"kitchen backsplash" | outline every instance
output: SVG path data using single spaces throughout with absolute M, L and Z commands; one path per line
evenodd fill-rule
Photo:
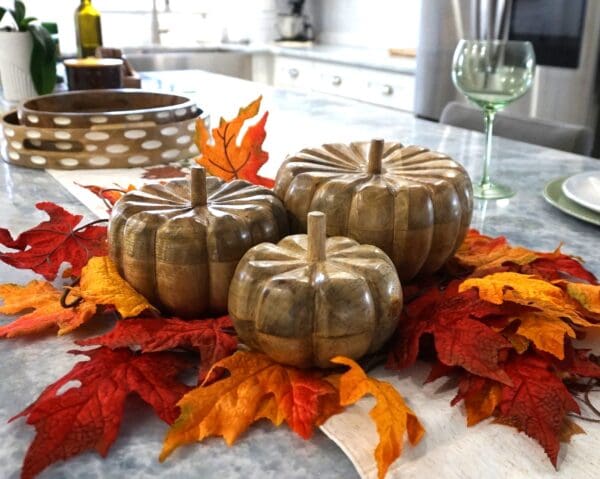
M 193 46 L 201 42 L 238 41 L 246 39 L 257 42 L 273 41 L 278 36 L 275 25 L 278 12 L 288 11 L 287 0 L 169 0 L 156 0 L 160 28 L 167 31 L 161 34 L 161 44 L 168 46 Z M 420 0 L 306 0 L 305 10 L 314 25 L 318 40 L 323 43 L 368 47 L 416 47 Z M 103 37 L 105 46 L 146 46 L 151 44 L 151 24 L 152 0 L 92 0 L 102 15 Z M 68 54 L 75 51 L 75 37 L 73 15 L 79 1 L 25 0 L 29 14 L 44 20 L 58 23 L 62 52 Z M 11 0 L 0 0 L 0 5 L 11 5 Z

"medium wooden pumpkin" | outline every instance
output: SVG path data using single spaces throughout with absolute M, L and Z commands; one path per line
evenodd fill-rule
M 292 232 L 306 232 L 306 213 L 317 210 L 326 213 L 328 219 L 327 234 L 348 236 L 362 243 L 378 246 L 390 256 L 396 266 L 401 280 L 408 280 L 420 273 L 426 274 L 438 270 L 463 241 L 470 223 L 472 212 L 472 186 L 468 174 L 462 167 L 447 156 L 418 146 L 407 146 L 397 143 L 374 140 L 370 142 L 358 142 L 347 144 L 326 144 L 319 148 L 305 149 L 286 159 L 278 172 L 274 190 L 284 203 L 290 215 Z
M 189 317 L 208 312 L 221 313 L 226 311 L 229 283 L 239 260 L 250 247 L 265 241 L 276 242 L 288 232 L 286 212 L 280 200 L 268 189 L 239 180 L 226 183 L 218 178 L 206 175 L 204 168 L 192 168 L 191 180 L 175 180 L 163 185 L 155 183 L 125 194 L 114 207 L 109 224 L 110 256 L 115 260 L 123 277 L 153 304 L 175 315 Z
M 383 251 L 371 245 L 361 245 L 347 237 L 325 237 L 325 214 L 312 211 L 308 216 L 308 235 L 295 235 L 286 237 L 276 245 L 264 243 L 254 247 L 247 252 L 238 265 L 229 290 L 229 312 L 241 341 L 253 348 L 264 352 L 278 362 L 300 367 L 330 367 L 330 358 L 340 355 L 356 359 L 367 353 L 377 351 L 394 331 L 402 308 L 402 290 L 394 265 Z

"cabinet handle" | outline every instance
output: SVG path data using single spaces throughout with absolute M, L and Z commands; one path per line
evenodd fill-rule
M 298 69 L 294 68 L 290 68 L 288 71 L 289 76 L 292 78 L 296 78 L 299 76 L 299 72 Z
M 394 90 L 392 86 L 388 84 L 387 84 L 383 86 L 381 91 L 382 95 L 389 96 L 393 94 Z
M 335 86 L 337 86 L 341 85 L 342 81 L 342 79 L 340 76 L 336 75 L 332 77 L 331 84 Z

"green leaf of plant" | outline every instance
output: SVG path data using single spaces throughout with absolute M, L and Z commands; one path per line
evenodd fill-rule
M 22 20 L 21 24 L 23 27 L 24 30 L 29 24 L 30 23 L 37 20 L 37 18 L 35 17 L 27 17 Z
M 30 23 L 27 29 L 31 32 L 33 40 L 33 45 L 30 68 L 34 85 L 38 94 L 45 94 L 53 91 L 56 81 L 56 58 L 55 45 L 49 32 L 38 23 Z
M 5 12 L 6 14 L 6 9 L 2 7 L 0 7 L 0 22 L 4 16 Z
M 23 32 L 22 23 L 22 22 L 25 17 L 25 6 L 23 2 L 19 0 L 15 0 L 15 7 L 12 13 L 19 30 Z

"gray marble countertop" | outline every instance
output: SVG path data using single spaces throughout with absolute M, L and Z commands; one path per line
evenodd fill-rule
M 382 70 L 398 73 L 414 75 L 416 67 L 416 59 L 409 57 L 400 57 L 390 56 L 387 50 L 382 48 L 365 48 L 335 45 L 305 43 L 305 45 L 299 42 L 292 46 L 293 42 L 275 43 L 201 43 L 196 46 L 186 47 L 155 46 L 124 48 L 125 53 L 152 53 L 219 51 L 244 52 L 250 54 L 258 54 L 265 53 L 276 55 L 343 64 L 345 65 Z
M 447 153 L 463 164 L 474 178 L 479 176 L 484 137 L 477 133 L 416 119 L 409 114 L 349 100 L 274 88 L 233 78 L 196 71 L 146 73 L 144 80 L 145 87 L 186 92 L 215 120 L 222 115 L 229 118 L 236 114 L 238 108 L 263 94 L 262 108 L 269 111 L 265 149 L 270 152 L 270 161 L 263 169 L 262 174 L 273 176 L 286 155 L 303 147 L 328 142 L 359 140 L 381 137 L 424 146 Z M 319 432 L 310 441 L 303 441 L 284 427 L 277 429 L 266 423 L 261 423 L 242 436 L 234 447 L 229 448 L 219 438 L 180 448 L 162 465 L 157 459 L 167 426 L 152 415 L 150 409 L 136 400 L 128 402 L 119 437 L 104 460 L 92 451 L 49 467 L 39 478 L 148 478 L 155 477 L 204 478 L 352 478 L 358 476 L 350 462 L 336 445 Z M 563 240 L 565 252 L 583 257 L 593 272 L 600 274 L 600 228 L 567 216 L 546 203 L 541 195 L 544 185 L 553 178 L 600 168 L 600 161 L 532 145 L 497 138 L 494 142 L 492 170 L 493 177 L 508 183 L 519 193 L 509 201 L 476 201 L 472 226 L 489 235 L 505 235 L 512 243 L 542 250 L 552 250 Z M 77 359 L 65 353 L 74 347 L 72 341 L 98 332 L 99 325 L 90 324 L 67 337 L 42 336 L 36 339 L 0 340 L 0 361 L 4 376 L 0 386 L 0 478 L 18 479 L 21 462 L 35 431 L 21 419 L 7 425 L 7 420 L 34 400 L 45 386 L 68 372 Z M 16 233 L 35 225 L 45 216 L 33 207 L 37 201 L 54 201 L 72 212 L 84 214 L 91 220 L 91 213 L 47 173 L 8 165 L 0 161 L 0 225 Z M 13 269 L 0 262 L 0 282 L 24 283 L 37 277 L 28 271 Z

